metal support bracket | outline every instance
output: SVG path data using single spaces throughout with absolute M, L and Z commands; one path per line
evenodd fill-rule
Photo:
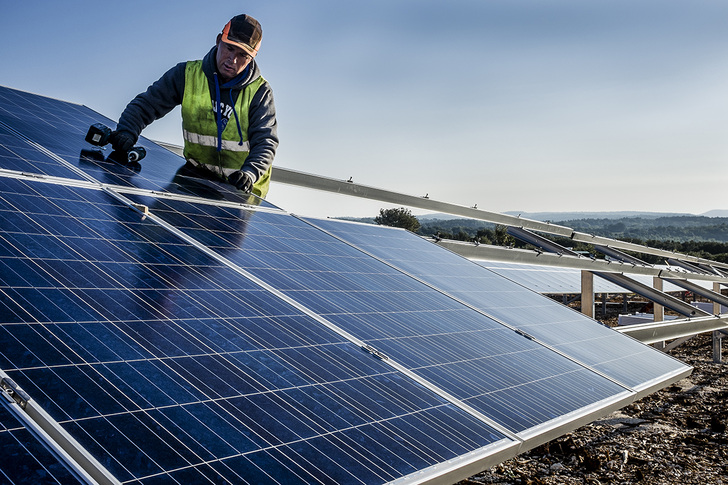
M 21 388 L 16 384 L 14 380 L 9 377 L 3 377 L 0 381 L 0 388 L 15 402 L 23 409 L 25 409 L 29 400 L 30 400 L 30 396 Z
M 609 246 L 594 245 L 594 249 L 616 260 L 626 263 L 634 265 L 639 265 L 647 267 L 652 267 L 654 266 L 644 261 Z
M 546 251 L 560 255 L 569 255 L 575 257 L 580 257 L 579 254 L 569 249 L 521 227 L 507 226 L 506 233 L 524 242 Z
M 365 344 L 360 347 L 366 352 L 369 353 L 375 357 L 381 360 L 388 360 L 389 357 L 385 354 L 378 350 L 372 346 L 367 344 Z

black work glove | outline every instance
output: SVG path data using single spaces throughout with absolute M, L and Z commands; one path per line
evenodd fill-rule
M 239 171 L 234 172 L 228 176 L 228 182 L 233 185 L 239 190 L 243 191 L 247 193 L 251 192 L 254 183 L 253 176 L 248 172 L 241 170 L 237 170 Z
M 134 146 L 136 142 L 138 137 L 132 133 L 128 131 L 124 130 L 114 131 L 110 135 L 108 140 L 114 150 L 120 151 L 125 153 L 130 151 Z

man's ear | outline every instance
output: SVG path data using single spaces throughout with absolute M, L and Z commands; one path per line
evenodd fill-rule
M 219 44 L 222 38 L 222 34 L 218 34 L 216 40 L 216 45 L 220 45 Z

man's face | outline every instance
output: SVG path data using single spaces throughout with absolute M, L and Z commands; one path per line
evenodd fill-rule
M 219 40 L 217 48 L 216 61 L 218 73 L 224 82 L 231 80 L 243 71 L 252 60 L 251 56 L 239 47 Z

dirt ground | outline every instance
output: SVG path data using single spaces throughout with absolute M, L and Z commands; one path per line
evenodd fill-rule
M 725 431 L 728 421 L 728 350 L 723 352 L 723 364 L 713 363 L 711 334 L 706 334 L 695 337 L 669 353 L 695 368 L 689 377 L 646 397 L 610 415 L 461 482 L 457 485 L 494 484 L 521 484 L 525 485 L 558 484 L 660 484 L 705 485 L 728 484 L 728 436 Z

